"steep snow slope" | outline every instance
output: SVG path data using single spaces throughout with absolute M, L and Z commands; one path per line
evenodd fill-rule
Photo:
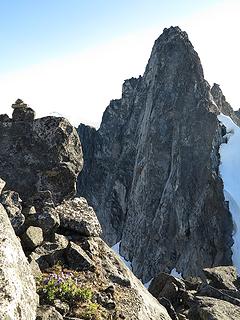
M 240 274 L 240 209 L 240 129 L 229 117 L 222 114 L 217 117 L 225 126 L 227 130 L 226 139 L 227 137 L 227 143 L 220 146 L 220 157 L 221 155 L 220 173 L 224 183 L 224 192 L 225 198 L 229 203 L 229 208 L 232 215 L 233 220 L 234 224 L 234 232 L 233 237 L 234 243 L 232 247 L 233 255 L 233 262 L 237 269 Z

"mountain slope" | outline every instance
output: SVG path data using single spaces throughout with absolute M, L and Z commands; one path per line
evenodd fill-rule
M 175 268 L 184 275 L 198 275 L 204 267 L 231 264 L 232 226 L 232 219 L 224 200 L 222 180 L 219 176 L 219 146 L 222 142 L 223 131 L 217 119 L 219 109 L 211 94 L 209 84 L 205 81 L 200 60 L 186 34 L 177 27 L 172 27 L 164 30 L 163 34 L 156 40 L 143 77 L 129 79 L 123 83 L 122 99 L 112 101 L 104 113 L 99 131 L 81 124 L 78 129 L 85 157 L 85 164 L 78 183 L 79 193 L 84 196 L 95 209 L 102 226 L 104 238 L 111 246 L 120 240 L 120 254 L 132 262 L 133 272 L 145 282 L 161 271 L 168 272 Z

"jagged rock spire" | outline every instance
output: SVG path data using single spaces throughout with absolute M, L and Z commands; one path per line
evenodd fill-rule
M 225 205 L 221 178 L 217 175 L 219 160 L 218 151 L 221 135 L 210 91 L 210 87 L 204 78 L 201 62 L 186 33 L 178 27 L 169 27 L 155 42 L 144 74 L 141 78 L 124 81 L 122 99 L 112 101 L 104 113 L 100 129 L 93 132 L 88 127 L 80 126 L 79 131 L 84 150 L 88 150 L 85 166 L 79 180 L 79 191 L 95 209 L 102 225 L 104 238 L 111 244 L 121 241 L 120 254 L 131 261 L 134 273 L 145 282 L 161 271 L 168 272 L 175 268 L 184 275 L 192 275 L 200 273 L 202 268 L 220 264 L 231 264 L 231 240 L 232 224 L 231 217 Z

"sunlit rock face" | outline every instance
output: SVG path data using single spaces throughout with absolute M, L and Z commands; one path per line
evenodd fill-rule
M 84 125 L 79 126 L 78 131 L 82 142 L 85 164 L 78 183 L 79 191 L 95 209 L 102 226 L 104 239 L 111 245 L 121 241 L 120 253 L 126 260 L 130 260 L 133 272 L 145 282 L 161 271 L 168 272 L 174 268 L 184 276 L 199 274 L 204 267 L 231 264 L 232 226 L 232 217 L 224 200 L 222 180 L 219 175 L 219 146 L 223 141 L 223 129 L 218 122 L 217 115 L 220 109 L 211 94 L 210 87 L 204 78 L 200 60 L 186 34 L 177 27 L 173 27 L 164 30 L 163 34 L 155 41 L 144 75 L 137 79 L 133 78 L 125 81 L 123 85 L 122 99 L 112 101 L 104 113 L 99 131 Z
M 8 214 L 0 203 L 0 284 L 1 288 L 0 295 L 0 319 L 29 320 L 34 320 L 36 317 L 36 310 L 38 302 L 38 296 L 36 292 L 36 288 L 35 281 L 31 273 L 31 270 L 23 251 L 19 240 L 16 236 L 8 218 Z

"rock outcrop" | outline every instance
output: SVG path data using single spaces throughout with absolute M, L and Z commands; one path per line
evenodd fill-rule
M 0 284 L 1 288 L 0 293 L 0 319 L 23 320 L 34 320 L 36 316 L 36 310 L 38 302 L 38 297 L 36 291 L 35 281 L 31 273 L 30 267 L 22 249 L 19 239 L 17 238 L 11 225 L 7 213 L 0 203 Z
M 224 129 L 220 126 L 216 115 L 227 108 L 223 95 L 219 97 L 219 88 L 215 85 L 211 90 L 204 78 L 200 60 L 186 34 L 177 27 L 173 27 L 164 30 L 163 34 L 156 40 L 143 77 L 126 80 L 123 85 L 122 98 L 118 100 L 112 100 L 103 115 L 101 126 L 98 130 L 81 124 L 78 129 L 85 157 L 85 164 L 78 182 L 79 194 L 85 197 L 96 212 L 102 226 L 104 239 L 111 245 L 120 241 L 120 254 L 132 263 L 133 272 L 145 282 L 160 272 L 169 272 L 175 268 L 184 275 L 197 275 L 205 267 L 231 264 L 232 226 L 231 215 L 224 200 L 222 180 L 219 176 L 219 157 L 218 150 L 221 143 Z
M 240 316 L 240 293 L 239 278 L 237 277 L 236 268 L 229 266 L 220 267 L 205 269 L 203 271 L 206 277 L 200 278 L 179 279 L 167 274 L 162 273 L 153 279 L 149 287 L 149 290 L 158 301 L 166 307 L 173 320 L 182 320 L 186 319 L 193 320 L 204 320 L 208 319 L 217 320 L 227 319 L 238 320 Z
M 18 192 L 22 200 L 24 201 L 39 191 L 51 190 L 54 202 L 59 203 L 64 199 L 72 197 L 75 193 L 76 178 L 81 169 L 83 164 L 81 147 L 79 139 L 76 131 L 66 119 L 58 117 L 46 117 L 34 120 L 34 111 L 25 104 L 17 100 L 13 107 L 13 111 L 12 120 L 6 115 L 0 115 L 0 134 L 1 138 L 0 145 L 0 177 L 6 181 L 6 189 Z
M 12 120 L 4 116 L 0 117 L 0 130 L 3 135 L 0 145 L 0 176 L 7 181 L 0 179 L 0 284 L 1 288 L 0 299 L 0 319 L 13 320 L 82 319 L 91 320 L 98 319 L 171 320 L 166 310 L 144 287 L 100 237 L 102 230 L 95 213 L 84 198 L 73 198 L 76 176 L 82 165 L 82 155 L 79 137 L 65 119 L 50 117 L 34 120 L 34 111 L 18 99 L 13 106 L 14 110 Z
M 38 265 L 38 276 L 42 274 L 42 279 L 38 284 L 38 292 L 40 296 L 40 306 L 38 310 L 38 319 L 51 319 L 50 315 L 59 312 L 62 314 L 63 319 L 78 319 L 121 319 L 144 320 L 148 319 L 159 320 L 171 320 L 165 309 L 149 292 L 99 236 L 101 228 L 97 224 L 96 216 L 92 208 L 88 207 L 86 200 L 76 198 L 72 200 L 66 200 L 63 205 L 57 206 L 55 210 L 57 211 L 60 218 L 60 225 L 57 231 L 63 234 L 59 234 L 55 233 L 53 241 L 45 241 L 36 248 L 25 250 L 34 273 Z M 78 300 L 74 303 L 74 295 L 70 298 L 67 304 L 67 308 L 61 308 L 62 304 L 66 303 L 67 298 L 61 300 L 57 302 L 57 298 L 51 300 L 48 294 L 50 292 L 51 285 L 47 288 L 46 284 L 50 280 L 56 282 L 52 284 L 56 289 L 61 281 L 68 281 L 69 277 L 81 288 L 87 288 L 84 290 L 91 290 L 93 296 L 90 301 L 85 301 Z M 76 223 L 77 227 L 73 229 L 73 221 L 77 217 Z M 21 241 L 26 241 L 24 236 Z M 91 309 L 92 314 L 88 313 Z M 92 231 L 96 228 L 95 232 Z

